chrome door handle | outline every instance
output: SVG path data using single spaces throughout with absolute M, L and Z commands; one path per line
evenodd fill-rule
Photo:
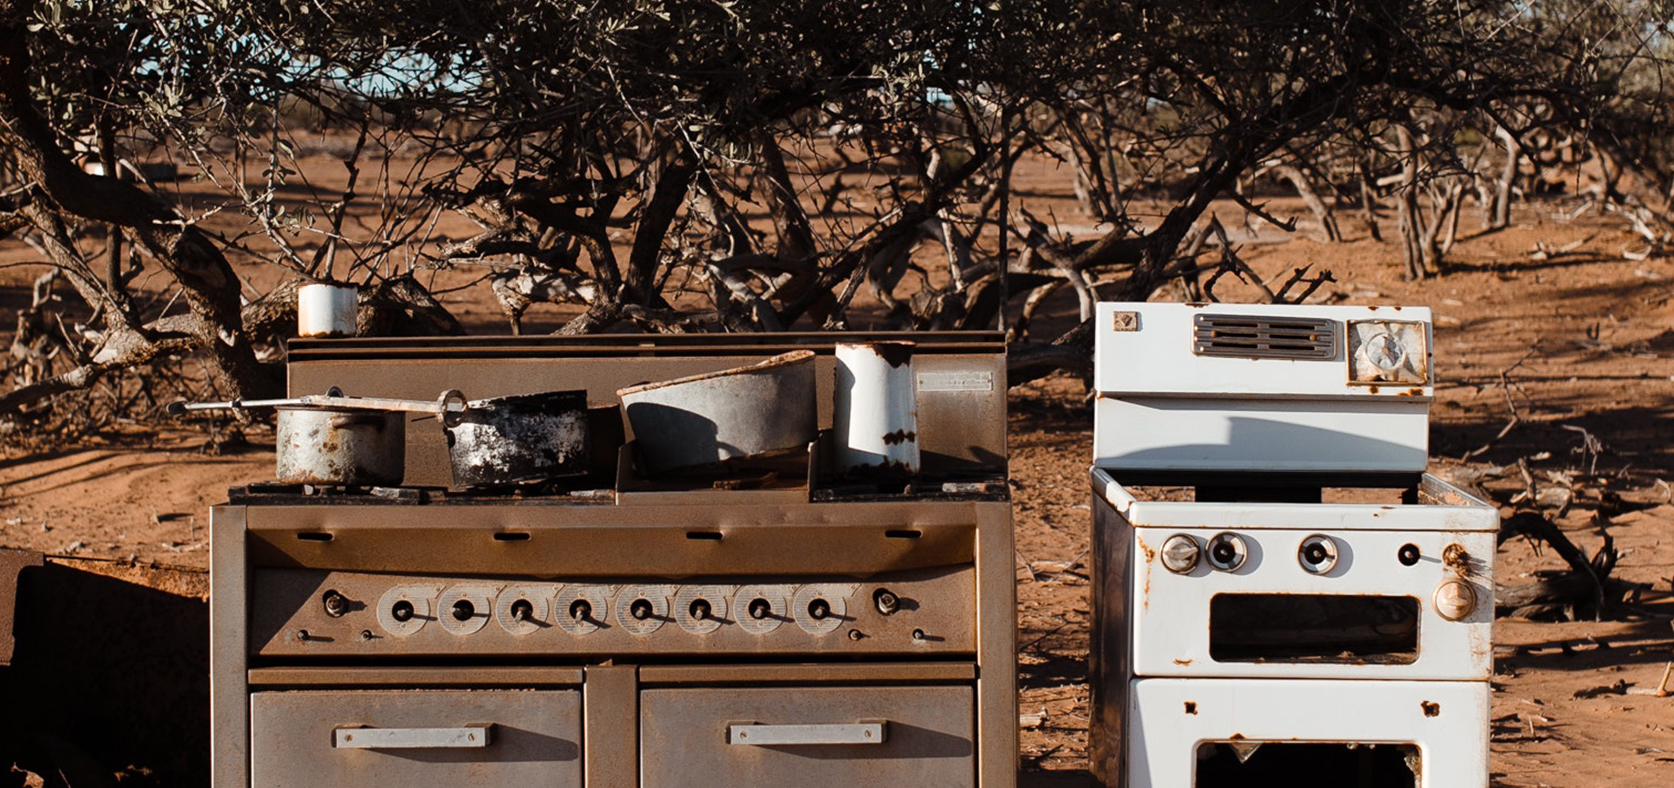
M 872 745 L 884 743 L 887 739 L 888 727 L 886 722 L 865 722 L 848 724 L 788 724 L 776 725 L 754 724 L 730 724 L 727 729 L 727 740 L 730 745 L 764 746 L 805 745 Z
M 342 727 L 334 730 L 333 747 L 345 749 L 438 749 L 483 748 L 491 744 L 493 723 L 447 728 L 404 728 Z

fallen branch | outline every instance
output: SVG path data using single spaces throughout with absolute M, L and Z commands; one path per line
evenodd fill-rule
M 1648 588 L 1645 584 L 1631 582 L 1609 577 L 1619 557 L 1610 534 L 1603 528 L 1608 519 L 1601 513 L 1595 514 L 1595 523 L 1603 537 L 1603 542 L 1591 560 L 1548 518 L 1535 512 L 1519 512 L 1501 523 L 1500 542 L 1519 535 L 1546 543 L 1570 566 L 1570 570 L 1514 586 L 1497 585 L 1495 596 L 1496 614 L 1525 618 L 1547 618 L 1560 614 L 1572 620 L 1587 617 L 1601 621 L 1612 607 Z

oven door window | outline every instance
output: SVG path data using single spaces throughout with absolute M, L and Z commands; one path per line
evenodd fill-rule
M 1216 594 L 1210 602 L 1209 648 L 1211 658 L 1218 662 L 1364 664 L 1411 664 L 1417 660 L 1420 607 L 1417 598 L 1402 596 L 1271 594 Z

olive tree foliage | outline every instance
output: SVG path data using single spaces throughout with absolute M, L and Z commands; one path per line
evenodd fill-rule
M 284 269 L 287 281 L 349 281 L 366 287 L 378 331 L 446 333 L 462 329 L 426 285 L 435 270 L 475 272 L 504 307 L 512 330 L 534 302 L 572 304 L 566 331 L 761 331 L 848 327 L 860 292 L 884 310 L 866 319 L 902 328 L 1007 328 L 1014 339 L 1014 382 L 1087 362 L 1088 324 L 1045 342 L 1031 341 L 1027 321 L 1053 291 L 1074 290 L 1085 318 L 1098 298 L 1144 298 L 1168 280 L 1214 270 L 1245 274 L 1209 208 L 1276 160 L 1310 163 L 1329 150 L 1372 180 L 1409 168 L 1395 189 L 1424 190 L 1460 171 L 1459 128 L 1479 128 L 1516 142 L 1542 131 L 1590 134 L 1607 128 L 1618 159 L 1662 173 L 1662 7 L 1639 0 L 1379 0 L 1100 2 L 1041 0 L 762 2 L 755 0 L 380 0 L 0 0 L 0 222 L 39 251 L 87 307 L 70 319 L 20 321 L 15 359 L 52 345 L 57 361 L 12 367 L 0 414 L 17 413 L 118 371 L 188 357 L 205 359 L 219 391 L 249 395 L 272 391 L 274 379 L 261 362 L 283 329 L 287 290 L 253 292 L 228 261 L 253 259 Z M 1094 238 L 1068 237 L 1013 198 L 1012 168 L 1023 155 L 1058 156 L 1081 175 L 1081 192 L 1109 229 Z M 325 193 L 298 159 L 323 134 L 334 140 L 348 187 Z M 171 159 L 198 179 L 191 187 L 122 177 L 123 160 Z M 443 220 L 463 216 L 478 229 L 467 236 L 437 232 Z

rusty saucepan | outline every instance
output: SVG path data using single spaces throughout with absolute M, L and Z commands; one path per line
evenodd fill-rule
M 584 475 L 590 470 L 587 392 L 576 390 L 501 397 L 471 401 L 465 409 L 449 419 L 445 419 L 454 486 L 463 488 L 505 485 Z
M 347 397 L 334 387 L 328 394 L 285 399 L 192 403 L 176 402 L 168 406 L 169 413 L 177 415 L 196 410 L 272 408 L 276 409 L 276 481 L 289 484 L 368 486 L 396 486 L 403 482 L 405 445 L 405 412 L 438 413 L 445 425 L 459 418 L 468 404 L 457 390 L 444 392 L 436 401 L 424 401 Z
M 401 484 L 404 473 L 405 431 L 404 416 L 401 412 L 303 406 L 299 407 L 277 406 L 276 477 L 280 483 L 295 484 L 372 486 L 395 486 Z

